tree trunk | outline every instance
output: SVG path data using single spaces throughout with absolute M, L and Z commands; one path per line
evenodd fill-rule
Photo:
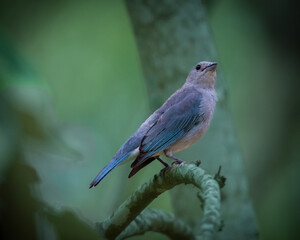
M 158 108 L 167 98 L 173 92 L 183 84 L 190 69 L 199 61 L 217 61 L 217 54 L 205 14 L 205 10 L 201 1 L 192 0 L 188 1 L 179 0 L 175 1 L 164 0 L 160 1 L 150 1 L 126 0 L 127 6 L 130 15 L 145 78 L 152 111 Z M 234 131 L 233 123 L 228 106 L 227 95 L 228 95 L 219 64 L 217 82 L 217 90 L 219 98 L 212 123 L 205 137 L 192 147 L 180 154 L 182 159 L 189 161 L 201 158 L 202 163 L 201 167 L 212 173 L 216 172 L 220 164 L 222 168 L 222 173 L 227 179 L 226 185 L 222 190 L 222 217 L 224 221 L 223 231 L 216 235 L 216 239 L 258 239 L 258 230 L 256 220 L 249 194 L 244 165 Z M 171 195 L 173 210 L 176 215 L 187 221 L 196 232 L 201 220 L 196 209 L 200 209 L 194 188 L 183 186 L 172 189 Z

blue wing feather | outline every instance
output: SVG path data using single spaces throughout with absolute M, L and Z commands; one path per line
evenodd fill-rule
M 199 113 L 202 97 L 198 92 L 198 97 L 192 96 L 188 96 L 184 99 L 177 105 L 175 104 L 163 114 L 161 118 L 151 127 L 142 141 L 140 146 L 140 150 L 141 154 L 137 158 L 131 165 L 133 168 L 137 167 L 143 163 L 146 159 L 152 156 L 156 153 L 161 151 L 165 149 L 169 146 L 174 143 L 182 137 L 197 124 L 201 120 L 201 116 Z

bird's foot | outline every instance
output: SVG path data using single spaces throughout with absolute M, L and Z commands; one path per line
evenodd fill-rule
M 174 164 L 178 164 L 178 165 L 184 162 L 184 161 L 174 156 L 170 156 L 170 158 L 173 158 L 171 159 L 176 160 L 171 164 L 173 165 Z
M 160 174 L 164 175 L 166 172 L 166 171 L 170 169 L 170 166 L 169 165 L 160 170 Z
M 156 158 L 155 156 L 156 159 L 162 163 L 165 167 L 166 168 L 170 167 L 169 164 L 168 164 L 161 159 L 161 158 L 157 156 Z
M 173 161 L 171 165 L 174 166 L 175 165 L 179 165 L 183 163 L 183 161 L 179 161 L 175 160 L 176 161 Z

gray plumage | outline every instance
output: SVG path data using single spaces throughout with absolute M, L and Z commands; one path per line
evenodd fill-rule
M 216 76 L 216 70 L 217 64 L 210 62 L 200 62 L 192 69 L 187 78 L 185 83 L 182 87 L 169 97 L 169 99 L 147 119 L 131 137 L 126 141 L 113 158 L 91 183 L 90 188 L 97 185 L 112 169 L 127 159 L 135 159 L 131 165 L 132 170 L 128 177 L 132 176 L 137 172 L 155 159 L 162 161 L 158 156 L 164 155 L 177 161 L 182 161 L 172 155 L 190 146 L 201 138 L 208 128 L 212 118 L 215 106 L 216 98 L 215 88 Z

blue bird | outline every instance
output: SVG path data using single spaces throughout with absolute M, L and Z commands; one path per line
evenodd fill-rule
M 180 163 L 183 162 L 172 154 L 187 148 L 200 139 L 208 129 L 214 112 L 216 100 L 216 90 L 215 92 L 217 62 L 200 62 L 191 70 L 183 86 L 170 96 L 167 101 L 148 118 L 139 128 L 123 145 L 108 164 L 104 167 L 91 183 L 90 188 L 95 186 L 109 173 L 117 166 L 125 160 L 134 160 L 131 165 L 132 169 L 128 177 L 131 177 L 144 167 L 156 159 L 166 166 L 169 165 L 159 158 L 161 154 Z

